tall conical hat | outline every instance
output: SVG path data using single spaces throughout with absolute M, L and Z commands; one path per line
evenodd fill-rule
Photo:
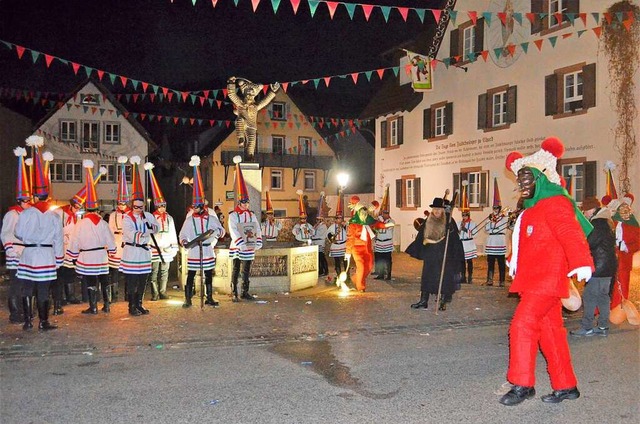
M 40 149 L 44 144 L 44 140 L 41 136 L 33 135 L 26 139 L 27 146 L 32 147 L 33 171 L 34 174 L 32 182 L 32 191 L 33 195 L 45 196 L 49 194 L 48 190 L 49 188 L 41 155 L 40 153 Z
M 389 190 L 389 184 L 387 184 L 384 191 L 383 196 L 380 207 L 380 211 L 383 213 L 389 213 L 390 209 Z
M 270 193 L 268 190 L 265 192 L 266 202 L 265 200 L 266 206 L 265 204 L 266 211 L 264 212 L 269 213 L 273 213 L 274 211 L 271 199 Z
M 240 166 L 242 159 L 240 156 L 234 156 L 233 161 L 236 165 L 235 188 L 235 197 L 236 203 L 243 202 L 249 202 L 249 196 L 247 188 Z
M 190 160 L 189 165 L 193 167 L 192 202 L 192 206 L 203 206 L 205 203 L 202 180 L 200 172 L 199 167 L 201 161 L 199 156 L 193 155 Z
M 48 190 L 47 191 L 50 196 L 52 195 L 52 188 L 50 170 L 50 163 L 53 161 L 54 157 L 52 153 L 48 151 L 42 152 L 43 164 L 43 170 Z
M 83 167 L 85 168 L 86 176 L 85 190 L 86 194 L 86 209 L 90 211 L 95 210 L 99 208 L 99 203 L 95 187 L 92 171 L 94 164 L 92 160 L 85 159 L 83 162 Z
M 148 172 L 150 188 L 154 203 L 155 207 L 166 206 L 166 201 L 160 188 L 157 182 L 154 172 L 153 173 L 154 164 L 150 162 L 146 162 L 144 165 L 144 169 Z
M 460 202 L 460 206 L 459 208 L 461 212 L 469 212 L 470 210 L 469 206 L 468 191 L 468 181 L 463 179 L 462 184 L 462 192 Z
M 18 159 L 18 163 L 16 185 L 16 200 L 27 200 L 31 199 L 31 192 L 30 188 L 29 179 L 25 163 L 25 159 L 27 152 L 25 148 L 21 147 L 16 147 L 13 151 L 15 155 Z
M 572 169 L 568 169 L 568 175 L 566 179 L 566 184 L 565 188 L 569 195 L 573 197 L 573 176 L 576 172 Z
M 301 190 L 297 190 L 296 193 L 298 194 L 299 198 L 298 205 L 299 213 L 299 217 L 302 218 L 306 218 L 307 214 L 305 206 L 303 200 L 303 191 Z
M 129 160 L 132 166 L 132 173 L 131 171 L 132 179 L 132 187 L 131 200 L 140 200 L 144 201 L 145 197 L 139 172 L 138 167 L 141 161 L 141 157 L 137 156 L 132 156 Z
M 494 177 L 494 188 L 493 203 L 493 207 L 502 207 L 501 198 L 497 181 L 497 177 Z
M 320 199 L 319 197 L 318 205 L 317 218 L 325 218 L 326 200 L 325 192 L 323 190 L 320 194 Z
M 85 203 L 87 196 L 87 184 L 85 184 L 73 197 L 72 199 L 81 205 Z M 107 168 L 103 166 L 104 167 L 100 167 L 98 174 L 93 178 L 93 187 L 100 181 L 102 176 L 107 174 L 108 172 Z
M 116 159 L 119 165 L 118 180 L 117 203 L 128 203 L 131 199 L 129 193 L 127 181 L 126 176 L 126 163 L 128 162 L 128 158 L 125 156 L 120 156 Z
M 602 197 L 601 202 L 603 206 L 607 206 L 610 210 L 615 211 L 619 205 L 618 194 L 616 189 L 612 171 L 615 170 L 616 166 L 612 161 L 605 161 L 606 185 L 606 194 Z
M 336 217 L 344 217 L 343 206 L 343 195 L 342 191 L 340 191 L 338 196 L 336 208 L 336 214 L 335 212 Z

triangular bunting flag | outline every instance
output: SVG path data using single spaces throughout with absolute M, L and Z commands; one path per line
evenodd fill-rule
M 347 10 L 349 16 L 352 21 L 354 16 L 356 4 L 352 3 L 343 3 L 343 4 Z
M 373 5 L 366 4 L 362 4 L 360 5 L 363 10 L 363 11 L 366 21 L 369 21 L 369 19 L 373 9 Z
M 527 54 L 528 50 L 529 42 L 524 42 L 520 44 L 520 46 L 524 53 Z
M 389 6 L 378 6 L 381 10 L 383 14 L 386 23 L 388 21 L 391 9 L 391 7 Z
M 407 21 L 408 13 L 409 9 L 406 7 L 397 7 L 397 9 L 400 14 L 405 22 Z
M 431 9 L 431 11 L 435 20 L 436 23 L 438 23 L 440 19 L 441 13 L 442 11 L 438 9 Z
M 47 54 L 45 54 L 45 60 L 47 68 L 49 68 L 54 58 L 55 57 Z
M 292 6 L 294 13 L 294 15 L 297 14 L 298 9 L 300 2 L 300 0 L 290 0 L 290 2 Z
M 277 14 L 278 9 L 280 4 L 280 0 L 271 0 L 272 8 L 274 12 L 274 14 Z
M 543 41 L 545 40 L 541 39 L 536 39 L 538 40 L 534 40 L 534 43 L 537 47 L 540 52 L 541 50 Z
M 382 69 L 377 69 L 376 71 L 379 78 L 381 81 L 383 78 L 383 77 L 385 70 L 384 68 L 380 68 Z
M 483 12 L 482 15 L 485 20 L 488 28 L 491 24 L 492 14 L 491 12 Z
M 324 81 L 326 85 L 326 87 L 329 87 L 330 82 L 331 78 L 332 77 L 324 77 Z
M 599 38 L 600 38 L 602 29 L 602 27 L 597 27 L 593 28 L 593 31 L 595 35 Z
M 25 51 L 25 48 L 21 46 L 17 45 L 15 45 L 18 58 L 21 59 Z
M 354 83 L 355 84 L 357 84 L 358 78 L 359 73 L 357 72 L 353 73 L 352 72 L 351 76 Z
M 426 9 L 414 9 L 414 10 L 418 16 L 419 20 L 420 18 L 421 23 L 424 23 L 425 13 L 426 13 Z
M 330 19 L 333 19 L 336 9 L 339 3 L 327 1 L 326 4 L 328 8 L 330 16 Z
M 72 62 L 71 61 L 71 65 L 75 75 L 77 75 L 77 74 L 79 70 L 80 65 L 76 63 Z
M 251 0 L 253 11 L 255 13 L 258 6 L 260 2 L 260 0 Z
M 40 53 L 36 51 L 30 50 L 30 51 L 32 58 L 32 62 L 35 64 L 40 55 Z
M 449 13 L 450 19 L 453 25 L 455 26 L 456 24 L 457 15 L 457 11 L 453 10 L 450 10 Z
M 558 38 L 558 36 L 551 36 L 553 37 L 549 37 L 549 41 L 553 48 L 554 46 L 554 49 Z
M 477 19 L 477 12 L 475 11 L 470 11 L 469 10 L 468 15 L 474 26 L 476 25 Z
M 319 2 L 320 1 L 314 0 L 308 0 L 308 3 L 310 11 L 311 17 L 312 17 L 315 15 Z

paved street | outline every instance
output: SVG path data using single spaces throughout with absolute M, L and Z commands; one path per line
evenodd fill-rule
M 64 315 L 55 318 L 60 329 L 49 333 L 22 331 L 21 326 L 6 323 L 5 310 L 0 328 L 2 423 L 113 422 L 123 420 L 170 423 L 204 420 L 211 422 L 263 422 L 286 423 L 341 422 L 347 423 L 428 422 L 500 423 L 505 422 L 637 422 L 640 368 L 638 329 L 627 324 L 615 327 L 608 338 L 569 339 L 582 398 L 551 406 L 535 398 L 511 409 L 496 403 L 499 396 L 507 390 L 504 385 L 508 353 L 507 327 L 518 299 L 508 297 L 505 288 L 479 286 L 485 271 L 479 268 L 473 285 L 464 285 L 448 309 L 436 314 L 431 302 L 429 311 L 416 311 L 408 308 L 419 296 L 419 263 L 403 255 L 394 255 L 394 282 L 370 280 L 366 293 L 339 297 L 337 289 L 320 282 L 317 288 L 290 294 L 281 293 L 258 298 L 259 302 L 234 304 L 222 295 L 220 309 L 181 308 L 182 297 L 176 291 L 171 301 L 145 302 L 152 314 L 142 317 L 128 317 L 124 301 L 114 304 L 111 315 L 81 316 L 84 305 L 66 305 Z M 550 390 L 543 358 L 539 356 L 537 390 L 541 396 Z M 577 328 L 580 313 L 567 315 L 567 328 Z

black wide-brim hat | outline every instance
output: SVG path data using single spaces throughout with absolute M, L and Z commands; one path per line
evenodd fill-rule
M 439 198 L 437 197 L 433 199 L 432 204 L 429 205 L 429 207 L 434 208 L 444 208 L 447 203 L 446 202 L 443 198 Z

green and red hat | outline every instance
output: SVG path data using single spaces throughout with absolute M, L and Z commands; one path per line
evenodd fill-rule
M 199 168 L 201 161 L 200 157 L 196 155 L 193 155 L 190 160 L 189 165 L 193 167 L 193 184 L 192 186 L 193 190 L 192 206 L 205 206 L 205 200 L 203 191 L 203 187 L 201 175 Z
M 117 200 L 116 198 L 117 203 L 128 203 L 131 199 L 129 193 L 127 181 L 126 176 L 126 163 L 128 162 L 128 158 L 125 156 L 119 156 L 117 159 L 119 169 L 118 174 L 118 181 Z
M 18 163 L 16 185 L 16 200 L 30 200 L 32 196 L 31 197 L 31 192 L 29 179 L 25 163 L 25 159 L 27 152 L 25 148 L 21 147 L 16 147 L 13 151 L 15 155 L 18 159 Z
M 145 200 L 144 193 L 140 176 L 138 168 L 141 162 L 141 158 L 136 155 L 130 158 L 130 162 L 132 166 L 132 170 L 131 174 L 132 176 L 132 187 L 131 200 Z
M 26 139 L 26 145 L 32 148 L 33 170 L 32 193 L 37 196 L 47 196 L 49 193 L 49 186 L 46 173 L 43 164 L 43 159 L 40 152 L 40 148 L 44 145 L 44 140 L 41 136 L 33 135 Z
M 85 168 L 86 176 L 85 191 L 86 193 L 85 208 L 90 211 L 99 209 L 99 203 L 95 187 L 92 171 L 94 164 L 92 160 L 85 159 L 83 162 L 83 167 Z
M 246 184 L 240 167 L 240 163 L 242 162 L 242 158 L 238 155 L 233 158 L 233 162 L 235 163 L 236 167 L 235 189 L 235 193 L 236 203 L 249 203 L 249 196 Z
M 150 162 L 146 162 L 144 165 L 144 169 L 147 171 L 149 179 L 150 188 L 154 203 L 155 207 L 166 206 L 166 201 L 160 188 L 157 182 L 154 172 L 153 173 L 154 164 Z

